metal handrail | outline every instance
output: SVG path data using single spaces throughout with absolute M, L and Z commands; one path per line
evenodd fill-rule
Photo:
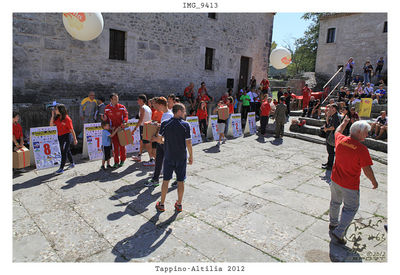
M 336 85 L 328 95 L 323 101 L 321 104 L 322 106 L 325 102 L 336 89 L 340 84 L 342 81 L 344 77 L 344 74 Z
M 331 78 L 323 87 L 323 89 L 329 84 L 340 71 L 343 71 L 343 67 L 342 67 L 339 69 L 338 70 Z

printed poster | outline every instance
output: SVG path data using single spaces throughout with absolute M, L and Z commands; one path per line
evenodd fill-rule
M 237 137 L 242 136 L 242 129 L 241 118 L 241 114 L 239 113 L 235 114 L 231 114 L 231 118 L 228 130 L 228 136 L 236 138 Z
M 197 144 L 202 142 L 202 139 L 199 125 L 199 121 L 197 116 L 190 116 L 192 117 L 187 117 L 186 120 L 190 125 L 191 131 L 192 145 Z
M 255 112 L 249 112 L 247 118 L 244 134 L 248 134 L 252 135 L 255 134 L 257 130 L 256 125 L 256 117 Z
M 87 123 L 89 124 L 84 124 L 84 128 L 83 153 L 84 156 L 89 156 L 90 161 L 91 160 L 98 160 L 103 158 L 102 145 L 102 134 L 103 128 L 101 127 L 101 123 Z
M 372 105 L 372 99 L 370 98 L 362 98 L 361 100 L 360 109 L 358 113 L 359 116 L 362 117 L 370 117 L 371 113 Z
M 33 155 L 35 164 L 37 170 L 44 169 L 59 166 L 61 162 L 61 153 L 58 139 L 57 126 L 50 126 L 46 127 L 30 128 L 30 135 L 31 155 Z
M 139 152 L 140 148 L 140 138 L 141 140 L 140 134 L 140 130 L 138 127 L 137 129 L 134 133 L 133 130 L 136 126 L 138 122 L 138 119 L 130 119 L 129 121 L 128 119 L 127 125 L 131 131 L 132 133 L 133 140 L 133 144 L 129 144 L 126 146 L 125 146 L 127 154 L 128 153 Z
M 209 138 L 213 137 L 214 140 L 217 141 L 219 140 L 218 127 L 217 123 L 218 119 L 218 115 L 210 115 L 209 118 L 209 120 L 207 132 L 207 138 Z

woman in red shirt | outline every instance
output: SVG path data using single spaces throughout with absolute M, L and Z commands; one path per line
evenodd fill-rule
M 76 135 L 74 131 L 72 121 L 70 117 L 68 116 L 66 108 L 63 104 L 58 104 L 52 112 L 52 116 L 50 120 L 50 126 L 57 126 L 58 137 L 60 145 L 61 153 L 61 158 L 62 156 L 60 168 L 55 172 L 59 174 L 63 173 L 67 156 L 70 163 L 69 168 L 74 168 L 75 164 L 74 164 L 70 147 L 71 142 L 73 141 L 75 146 L 77 144 L 77 140 Z
M 200 130 L 206 137 L 207 131 L 207 119 L 208 115 L 205 101 L 201 101 L 198 109 L 197 110 L 196 115 L 198 118 L 199 120 Z
M 20 118 L 20 114 L 17 112 L 13 112 L 13 146 L 15 146 L 17 150 L 18 149 L 24 147 L 23 137 L 23 133 L 21 125 L 18 123 Z

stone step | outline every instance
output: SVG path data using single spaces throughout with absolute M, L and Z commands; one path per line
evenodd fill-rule
M 318 140 L 323 140 L 324 142 L 326 138 L 320 137 L 320 126 L 315 126 L 307 125 L 307 124 L 300 127 L 296 125 L 290 125 L 289 127 L 289 131 L 298 133 L 310 135 L 318 137 Z M 362 143 L 370 149 L 382 152 L 387 153 L 387 142 L 385 141 L 380 140 L 376 140 L 372 138 L 366 138 Z

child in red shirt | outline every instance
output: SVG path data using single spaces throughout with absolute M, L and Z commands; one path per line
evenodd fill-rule
M 268 125 L 270 110 L 271 112 L 271 106 L 269 102 L 268 101 L 268 97 L 265 97 L 262 102 L 260 109 L 261 113 L 260 114 L 260 134 L 263 135 L 265 134 L 267 125 Z
M 208 115 L 206 106 L 206 102 L 202 101 L 201 100 L 199 108 L 197 110 L 196 115 L 198 118 L 199 120 L 200 130 L 206 137 L 207 131 L 207 119 Z
M 20 114 L 17 112 L 13 112 L 13 146 L 15 146 L 17 150 L 23 147 L 24 147 L 23 137 L 23 133 L 21 125 L 18 123 L 20 118 Z
M 70 163 L 69 168 L 74 168 L 75 166 L 70 148 L 71 141 L 73 141 L 75 146 L 77 144 L 77 140 L 76 135 L 74 131 L 72 121 L 70 117 L 68 116 L 66 108 L 63 104 L 58 104 L 52 112 L 52 116 L 50 122 L 50 126 L 57 126 L 58 137 L 60 145 L 61 153 L 61 158 L 62 156 L 60 168 L 55 172 L 59 174 L 63 173 L 67 156 Z

